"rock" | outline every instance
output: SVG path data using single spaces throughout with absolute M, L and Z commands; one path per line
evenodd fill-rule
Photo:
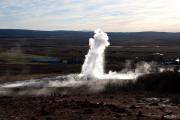
M 39 115 L 49 115 L 50 114 L 47 107 L 43 106 L 42 107 L 39 113 L 41 114 Z
M 35 118 L 36 117 L 31 117 L 31 119 L 29 120 L 39 120 Z
M 139 111 L 137 115 L 135 116 L 140 117 L 145 117 L 145 115 L 143 115 L 142 111 Z
M 166 110 L 165 109 L 165 107 L 160 107 L 159 109 L 162 111 Z
M 114 99 L 114 96 L 111 96 L 108 98 L 113 99 Z
M 83 113 L 84 114 L 93 114 L 94 113 L 92 109 L 85 109 Z
M 117 118 L 121 118 L 121 115 L 117 114 L 115 114 L 114 117 Z
M 128 108 L 131 109 L 141 108 L 139 107 L 141 106 L 132 105 Z
M 153 106 L 158 106 L 158 103 L 156 102 L 154 102 L 149 105 Z
M 161 98 L 161 102 L 165 104 L 169 103 L 170 101 L 170 99 L 168 98 Z
M 156 102 L 155 103 L 162 101 L 161 100 L 160 98 L 156 98 L 152 97 L 153 98 L 143 98 L 142 100 L 146 102 L 152 103 Z
M 165 111 L 166 115 L 170 115 L 174 113 L 170 110 L 167 110 Z
M 118 107 L 114 105 L 110 104 L 105 104 L 107 105 L 103 105 L 111 110 L 111 111 L 119 113 L 123 113 L 127 112 L 126 108 L 122 107 Z
M 102 102 L 98 103 L 98 105 L 103 106 L 104 104 L 104 102 L 100 101 Z
M 166 115 L 162 117 L 164 118 L 162 119 L 169 120 L 176 119 L 178 117 L 175 115 Z

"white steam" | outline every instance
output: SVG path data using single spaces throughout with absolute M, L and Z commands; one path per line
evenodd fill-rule
M 80 75 L 81 77 L 94 78 L 98 79 L 102 78 L 102 77 L 104 74 L 104 52 L 106 47 L 110 45 L 109 41 L 108 43 L 109 38 L 106 33 L 104 33 L 101 29 L 97 29 L 96 31 L 95 29 L 95 33 L 94 38 L 90 38 L 89 40 L 89 44 L 90 48 L 88 53 L 85 58 L 84 64 L 82 66 L 82 70 Z
M 82 68 L 81 74 L 79 76 L 83 78 L 96 79 L 120 79 L 124 80 L 131 79 L 135 79 L 140 75 L 143 73 L 148 73 L 150 68 L 150 65 L 146 63 L 145 63 L 142 65 L 138 65 L 138 69 L 137 69 L 134 71 L 129 71 L 129 70 L 124 73 L 125 72 L 120 72 L 120 73 L 109 71 L 109 73 L 107 74 L 104 73 L 104 54 L 106 47 L 108 47 L 110 44 L 108 40 L 109 40 L 109 38 L 107 34 L 100 29 L 96 29 L 94 33 L 95 33 L 94 38 L 90 38 L 89 40 L 89 44 L 90 48 L 87 55 L 85 56 L 85 60 L 83 65 Z M 140 66 L 142 67 L 139 67 Z

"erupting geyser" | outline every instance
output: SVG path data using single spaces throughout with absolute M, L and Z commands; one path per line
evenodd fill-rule
M 79 75 L 80 78 L 95 79 L 120 79 L 124 80 L 130 79 L 134 79 L 140 74 L 138 73 L 133 72 L 129 71 L 128 73 L 119 73 L 113 72 L 111 71 L 107 74 L 104 73 L 104 54 L 106 47 L 108 47 L 110 44 L 108 40 L 109 40 L 109 38 L 107 34 L 100 29 L 96 29 L 94 33 L 94 37 L 89 39 L 89 44 L 90 48 L 87 55 L 86 55 L 84 63 L 82 66 L 82 69 L 80 74 Z
M 90 38 L 89 40 L 89 44 L 90 48 L 88 53 L 85 58 L 84 65 L 83 63 L 82 70 L 80 76 L 81 77 L 93 78 L 97 79 L 102 78 L 102 77 L 104 74 L 104 52 L 106 47 L 110 45 L 109 41 L 108 43 L 109 38 L 106 33 L 104 33 L 101 29 L 97 29 L 96 31 L 95 29 L 95 33 L 94 38 Z
M 143 62 L 141 63 L 143 64 L 137 64 L 136 68 L 132 70 L 130 70 L 126 68 L 118 73 L 116 72 L 109 71 L 109 73 L 105 73 L 104 70 L 104 54 L 105 50 L 110 44 L 108 35 L 100 29 L 96 29 L 93 38 L 89 38 L 89 45 L 90 47 L 88 53 L 85 58 L 84 64 L 82 65 L 82 69 L 80 74 L 74 74 L 64 75 L 52 77 L 37 79 L 33 79 L 29 80 L 12 82 L 0 84 L 0 95 L 1 94 L 8 91 L 4 90 L 4 88 L 8 88 L 33 87 L 38 88 L 59 87 L 75 87 L 83 85 L 88 85 L 94 87 L 92 88 L 98 90 L 103 88 L 103 86 L 109 82 L 121 82 L 124 80 L 134 80 L 139 76 L 141 75 L 150 73 L 151 69 L 151 65 L 147 63 Z

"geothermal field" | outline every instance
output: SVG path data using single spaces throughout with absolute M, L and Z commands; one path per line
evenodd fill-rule
M 112 34 L 105 33 L 100 29 L 96 29 L 89 40 L 89 47 L 87 43 L 70 45 L 69 47 L 66 42 L 58 44 L 51 44 L 50 40 L 47 43 L 53 46 L 43 44 L 45 43 L 34 44 L 34 39 L 38 38 L 31 38 L 29 43 L 24 44 L 20 47 L 14 47 L 13 44 L 3 48 L 2 53 L 0 55 L 2 72 L 1 70 L 0 87 L 0 117 L 3 120 L 80 120 L 121 120 L 132 120 L 136 119 L 149 120 L 156 120 L 160 119 L 164 120 L 173 119 L 180 119 L 180 92 L 179 83 L 180 78 L 179 67 L 180 61 L 178 57 L 180 50 L 178 46 L 169 47 L 165 45 L 154 45 L 154 43 L 148 44 L 144 43 L 139 46 L 130 42 L 117 45 L 113 42 L 112 47 L 110 43 Z M 4 52 L 3 51 L 7 51 L 6 48 L 11 48 L 13 51 Z M 15 40 L 17 43 L 22 44 L 21 42 Z M 47 51 L 42 52 L 42 48 Z M 54 39 L 55 38 L 50 38 L 46 40 Z M 5 56 L 9 59 L 6 61 Z M 8 38 L 12 40 L 16 38 Z M 7 45 L 4 41 L 4 46 Z
M 145 63 L 145 62 L 140 65 L 136 66 L 137 67 L 133 69 L 135 70 L 124 70 L 127 68 L 125 68 L 120 71 L 111 71 L 111 70 L 107 73 L 106 74 L 104 69 L 105 61 L 104 57 L 105 53 L 105 49 L 110 45 L 108 35 L 100 29 L 98 29 L 94 31 L 94 37 L 89 39 L 89 49 L 82 66 L 81 73 L 77 73 L 73 74 L 71 73 L 67 75 L 64 75 L 49 77 L 38 79 L 36 79 L 21 81 L 12 82 L 4 83 L 0 85 L 0 89 L 2 89 L 2 94 L 5 95 L 12 94 L 11 89 L 17 88 L 22 89 L 22 91 L 31 88 L 41 89 L 45 89 L 52 88 L 57 87 L 55 88 L 68 87 L 75 87 L 88 86 L 93 90 L 97 92 L 103 90 L 104 86 L 111 83 L 116 84 L 123 84 L 123 83 L 127 84 L 127 83 L 136 81 L 137 78 L 146 74 L 150 74 L 152 72 L 150 63 Z M 160 72 L 158 67 L 156 71 L 156 72 Z M 165 70 L 165 68 L 160 68 L 163 69 L 161 72 Z M 37 90 L 37 93 L 39 93 L 39 90 Z M 21 95 L 23 92 L 21 93 L 21 89 L 20 92 Z M 25 92 L 24 94 L 29 94 Z M 41 94 L 45 94 L 47 93 L 43 93 Z

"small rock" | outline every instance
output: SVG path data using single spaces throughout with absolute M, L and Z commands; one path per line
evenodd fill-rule
M 31 117 L 31 120 L 39 120 L 34 117 Z
M 129 108 L 129 109 L 133 109 L 140 108 L 140 106 L 131 105 Z
M 114 96 L 111 96 L 108 98 L 113 99 L 114 99 Z
M 114 117 L 117 118 L 121 118 L 121 115 L 117 114 L 115 114 Z
M 137 115 L 135 116 L 140 117 L 145 117 L 142 112 L 143 111 L 139 111 Z
M 94 113 L 92 109 L 85 109 L 83 113 L 86 114 L 93 114 Z
M 166 110 L 165 109 L 165 107 L 160 107 L 159 109 L 162 111 Z
M 149 105 L 153 106 L 158 106 L 158 103 L 156 102 L 154 102 Z
M 170 111 L 165 114 L 167 115 L 172 115 L 173 113 L 174 112 Z
M 110 104 L 105 104 L 104 106 L 110 109 L 111 111 L 119 113 L 123 113 L 127 112 L 126 108 L 122 107 L 118 107 L 114 105 Z
M 104 104 L 104 102 L 100 101 L 102 102 L 98 103 L 98 105 L 103 106 Z
M 165 104 L 170 102 L 170 99 L 168 98 L 161 98 L 161 102 Z
M 153 102 L 157 102 L 155 103 L 160 102 L 160 99 L 158 98 L 143 98 L 142 100 L 146 102 L 152 103 Z
M 175 119 L 176 119 L 176 115 L 166 115 L 164 116 L 162 117 L 168 120 Z

